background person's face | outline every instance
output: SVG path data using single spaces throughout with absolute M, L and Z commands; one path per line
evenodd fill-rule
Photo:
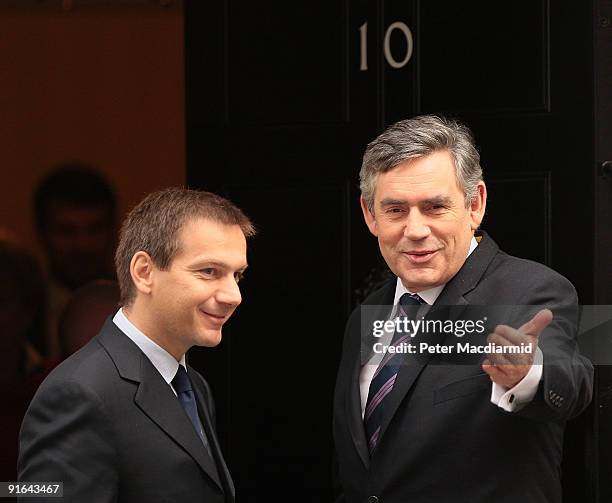
M 484 182 L 479 184 L 479 197 L 469 208 L 465 207 L 464 193 L 457 184 L 453 159 L 449 151 L 439 151 L 427 156 L 402 163 L 390 171 L 378 176 L 374 199 L 374 216 L 369 212 L 362 201 L 364 216 L 371 232 L 378 237 L 380 250 L 389 267 L 411 291 L 417 292 L 448 282 L 458 271 L 465 261 L 473 233 L 481 222 L 484 212 L 486 197 Z
M 110 254 L 114 244 L 114 230 L 109 208 L 103 207 L 81 207 L 64 203 L 52 203 L 47 218 L 47 224 L 41 237 L 53 275 L 67 287 L 73 289 L 95 279 L 105 277 L 108 267 Z
M 226 225 L 202 218 L 189 221 L 183 227 L 180 233 L 181 250 L 174 258 L 168 270 L 155 269 L 153 286 L 151 296 L 152 307 L 159 328 L 164 334 L 159 334 L 177 354 L 181 354 L 194 345 L 212 347 L 220 343 L 222 326 L 227 321 L 241 301 L 241 296 L 238 284 L 239 277 L 247 266 L 246 255 L 246 238 L 238 225 Z

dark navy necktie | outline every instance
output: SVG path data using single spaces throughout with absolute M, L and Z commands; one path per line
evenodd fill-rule
M 364 422 L 370 454 L 372 454 L 376 447 L 380 438 L 380 430 L 382 424 L 385 400 L 391 392 L 404 357 L 404 353 L 386 353 L 375 372 L 370 384 L 364 417 Z M 416 294 L 405 293 L 401 296 L 399 305 L 398 316 L 404 318 L 407 314 L 407 306 L 418 306 L 426 303 Z M 399 346 L 410 338 L 410 334 L 395 332 L 391 344 L 395 346 Z
M 198 413 L 196 399 L 192 387 L 191 382 L 183 365 L 179 364 L 177 372 L 171 383 L 177 394 L 178 399 L 194 427 L 198 435 L 201 439 L 207 449 L 209 449 L 208 443 Z

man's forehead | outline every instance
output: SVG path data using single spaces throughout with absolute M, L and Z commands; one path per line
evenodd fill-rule
M 246 238 L 241 228 L 238 224 L 227 224 L 211 218 L 197 216 L 185 219 L 178 232 L 182 237 L 197 236 L 204 238 L 209 242 L 222 241 L 229 239 L 235 239 L 242 241 L 240 237 L 244 238 L 246 243 Z
M 196 218 L 187 221 L 183 224 L 179 232 L 181 253 L 188 253 L 193 261 L 223 262 L 234 266 L 240 263 L 246 263 L 246 239 L 239 225 L 227 224 L 208 219 Z
M 422 199 L 433 199 L 443 197 L 451 197 L 463 192 L 459 186 L 452 157 L 446 151 L 426 156 L 401 162 L 388 171 L 379 174 L 376 180 L 376 191 L 377 199 L 389 199 L 398 198 L 403 199 L 408 195 Z
M 411 176 L 404 173 L 397 173 L 394 175 L 390 172 L 392 176 L 381 177 L 377 180 L 375 194 L 378 201 L 407 200 L 405 199 L 434 200 L 447 199 L 463 194 L 454 176 L 445 177 L 433 176 L 426 174 L 420 174 L 416 176 Z

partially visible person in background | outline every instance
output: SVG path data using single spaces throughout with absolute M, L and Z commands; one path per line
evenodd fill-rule
M 37 388 L 53 365 L 51 362 L 41 357 L 27 342 L 28 333 L 36 328 L 36 323 L 44 313 L 44 280 L 38 263 L 20 244 L 6 233 L 0 231 L 0 384 L 3 393 L 2 410 L 0 417 L 0 480 L 16 480 L 17 442 L 20 424 L 29 403 Z
M 76 289 L 95 279 L 113 279 L 112 258 L 116 237 L 116 196 L 109 182 L 91 166 L 79 163 L 66 163 L 58 166 L 38 184 L 34 197 L 34 208 L 36 228 L 41 245 L 46 257 L 48 270 L 47 295 L 46 340 L 34 342 L 51 357 L 60 357 L 60 350 L 57 333 L 59 318 L 71 295 Z
M 98 334 L 108 316 L 115 314 L 119 307 L 120 291 L 117 283 L 109 280 L 95 280 L 74 292 L 60 318 L 58 333 L 61 359 L 63 360 L 78 350 Z

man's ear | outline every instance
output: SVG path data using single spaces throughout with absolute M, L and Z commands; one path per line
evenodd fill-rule
M 478 182 L 477 191 L 476 197 L 471 201 L 469 211 L 470 211 L 471 227 L 472 231 L 475 231 L 480 225 L 484 217 L 486 206 L 487 192 L 485 183 L 482 181 Z
M 370 231 L 374 236 L 378 236 L 377 226 L 374 214 L 371 213 L 362 194 L 360 197 L 360 203 L 365 222 L 368 227 Z
M 130 263 L 130 271 L 133 283 L 138 291 L 144 294 L 150 294 L 152 290 L 154 267 L 151 257 L 144 251 L 139 251 L 134 254 Z

